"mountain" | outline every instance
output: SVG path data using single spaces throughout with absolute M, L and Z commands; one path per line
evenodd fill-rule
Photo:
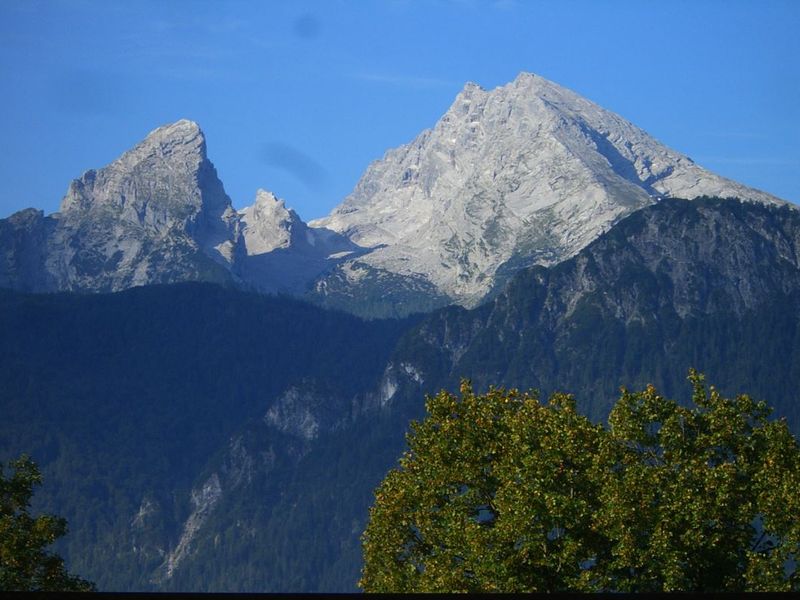
M 328 591 L 353 590 L 341 585 L 358 579 L 361 558 L 356 552 L 373 490 L 402 454 L 410 420 L 424 417 L 423 396 L 445 389 L 455 392 L 462 377 L 470 378 L 477 391 L 484 392 L 490 385 L 540 390 L 543 399 L 556 390 L 574 393 L 579 410 L 596 421 L 604 421 L 623 386 L 635 391 L 652 382 L 663 395 L 687 403 L 692 393 L 687 378 L 689 366 L 698 368 L 725 395 L 748 393 L 774 408 L 774 417 L 786 418 L 794 435 L 800 435 L 800 220 L 800 212 L 791 207 L 706 198 L 689 201 L 665 198 L 628 216 L 573 257 L 551 267 L 536 266 L 520 271 L 492 301 L 472 309 L 453 306 L 434 311 L 401 337 L 372 395 L 381 399 L 378 409 L 331 436 L 325 447 L 308 456 L 315 467 L 310 483 L 292 501 L 299 521 L 306 508 L 330 501 L 330 515 L 309 524 L 357 521 L 362 527 L 340 528 L 339 553 L 329 559 L 342 570 L 339 587 L 322 588 Z M 368 498 L 359 510 L 348 503 L 355 498 Z M 336 493 L 346 487 L 349 495 L 340 503 Z M 204 554 L 213 556 L 210 543 Z
M 241 250 L 233 270 L 241 284 L 264 293 L 281 292 L 299 295 L 304 294 L 312 281 L 319 275 L 329 270 L 336 262 L 344 257 L 360 253 L 361 249 L 343 236 L 324 228 L 311 228 L 291 209 L 271 192 L 259 189 L 253 205 L 239 211 L 239 226 L 241 234 Z
M 153 130 L 143 141 L 104 168 L 88 171 L 71 183 L 58 212 L 49 216 L 29 208 L 0 221 L 0 287 L 35 292 L 73 290 L 98 292 L 117 291 L 140 285 L 194 281 L 229 283 L 266 292 L 303 292 L 311 280 L 328 268 L 329 254 L 353 252 L 356 247 L 335 233 L 320 228 L 311 230 L 273 194 L 260 190 L 252 207 L 236 212 L 207 155 L 205 137 L 196 122 L 184 120 Z
M 800 425 L 800 212 L 790 207 L 700 197 L 692 202 L 667 198 L 627 216 L 576 255 L 554 266 L 522 269 L 493 300 L 471 310 L 454 305 L 411 320 L 364 320 L 283 297 L 271 297 L 205 284 L 149 286 L 112 294 L 28 294 L 0 291 L 0 461 L 27 451 L 42 466 L 46 483 L 36 496 L 38 508 L 66 516 L 71 530 L 57 548 L 71 570 L 98 582 L 102 590 L 285 592 L 353 591 L 360 567 L 360 544 L 373 491 L 400 455 L 409 421 L 424 416 L 424 394 L 456 389 L 460 377 L 470 377 L 478 391 L 496 385 L 574 392 L 581 411 L 603 421 L 622 384 L 635 389 L 653 382 L 664 395 L 688 400 L 687 369 L 696 366 L 726 395 L 745 391 L 767 402 L 799 433 Z
M 26 210 L 0 222 L 0 286 L 30 291 L 81 290 L 88 291 L 114 291 L 138 285 L 199 279 L 222 282 L 230 279 L 228 266 L 234 258 L 236 215 L 213 166 L 207 158 L 204 137 L 195 123 L 185 120 L 155 130 L 142 142 L 105 168 L 88 171 L 71 183 L 58 213 L 45 217 L 40 211 Z
M 769 402 L 780 416 L 787 417 L 795 431 L 800 431 L 800 406 L 796 393 L 800 370 L 800 212 L 790 206 L 773 206 L 714 198 L 700 198 L 693 201 L 666 199 L 633 213 L 572 258 L 549 268 L 537 266 L 522 271 L 490 302 L 470 311 L 455 306 L 434 312 L 401 340 L 385 373 L 399 398 L 418 398 L 421 393 L 457 387 L 460 377 L 469 377 L 478 388 L 496 385 L 541 389 L 546 394 L 559 390 L 576 392 L 580 409 L 595 420 L 604 419 L 622 386 L 640 387 L 652 382 L 666 395 L 686 394 L 686 369 L 696 367 L 731 395 L 744 390 Z
M 468 83 L 438 123 L 407 145 L 390 151 L 370 166 L 353 191 L 329 216 L 306 224 L 274 194 L 260 189 L 253 205 L 236 212 L 207 156 L 204 136 L 196 123 L 185 120 L 154 130 L 141 143 L 109 165 L 73 181 L 57 213 L 47 216 L 30 208 L 0 221 L 0 286 L 27 291 L 115 291 L 138 285 L 196 280 L 222 282 L 265 293 L 281 292 L 301 296 L 316 303 L 370 317 L 401 316 L 456 303 L 470 308 L 492 297 L 520 270 L 535 264 L 553 265 L 577 253 L 623 217 L 666 196 L 690 198 L 709 195 L 780 205 L 780 199 L 710 173 L 613 113 L 539 76 L 522 72 L 512 83 L 490 91 Z
M 306 224 L 274 194 L 259 189 L 253 205 L 236 212 L 206 154 L 205 139 L 197 124 L 186 120 L 157 129 L 112 164 L 76 179 L 53 216 L 29 208 L 0 221 L 0 288 L 0 317 L 0 461 L 28 452 L 42 466 L 46 482 L 35 507 L 66 516 L 72 532 L 56 546 L 72 571 L 96 581 L 104 591 L 350 591 L 359 574 L 360 545 L 372 491 L 400 455 L 409 420 L 423 416 L 423 397 L 470 377 L 478 390 L 495 385 L 575 392 L 581 410 L 597 421 L 605 418 L 621 384 L 637 388 L 653 382 L 666 395 L 687 399 L 687 367 L 697 367 L 728 394 L 746 391 L 768 402 L 800 432 L 800 211 L 773 197 L 709 173 L 619 117 L 538 76 L 523 74 L 512 83 L 489 92 L 469 84 L 435 127 L 371 165 L 351 196 L 326 219 Z M 287 293 L 366 316 L 430 312 L 413 318 L 369 321 L 273 293 Z M 31 294 L 61 290 L 92 291 L 97 294 Z
M 613 113 L 542 77 L 522 72 L 511 84 L 489 91 L 468 83 L 439 122 L 407 145 L 391 150 L 380 160 L 371 164 L 351 195 L 327 217 L 310 223 L 337 231 L 371 252 L 340 264 L 316 283 L 316 292 L 327 305 L 343 307 L 356 301 L 375 304 L 376 314 L 403 314 L 417 309 L 419 296 L 426 294 L 439 305 L 454 303 L 472 307 L 498 290 L 520 269 L 535 264 L 552 265 L 575 254 L 623 217 L 663 196 L 691 198 L 705 195 L 736 198 L 778 205 L 779 199 L 711 173 Z M 393 295 L 387 302 L 379 302 L 388 289 Z

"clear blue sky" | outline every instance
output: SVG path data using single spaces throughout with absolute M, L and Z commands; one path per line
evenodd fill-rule
M 531 71 L 565 86 L 618 113 L 709 169 L 798 203 L 800 197 L 800 0 L 533 1 L 513 0 L 345 0 L 293 1 L 0 0 L 0 217 L 30 205 L 53 213 L 71 180 L 86 170 L 107 164 L 157 126 L 185 117 L 199 122 L 207 137 L 209 153 L 237 209 L 250 204 L 259 186 L 275 191 L 306 220 L 325 215 L 351 190 L 368 164 L 435 123 L 467 80 L 489 89 L 510 81 L 521 71 Z

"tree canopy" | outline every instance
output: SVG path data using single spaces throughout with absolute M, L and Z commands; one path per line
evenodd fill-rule
M 46 551 L 46 547 L 66 533 L 66 520 L 52 515 L 33 517 L 29 514 L 30 502 L 34 486 L 41 484 L 42 478 L 39 469 L 29 457 L 24 455 L 18 459 L 10 462 L 12 472 L 6 477 L 4 466 L 0 462 L 0 591 L 93 591 L 95 586 L 81 578 L 68 574 L 60 557 Z
M 363 537 L 364 565 L 359 585 L 366 591 L 386 592 L 683 591 L 800 591 L 800 576 L 793 565 L 800 552 L 800 448 L 784 421 L 771 421 L 767 406 L 743 394 L 729 400 L 704 383 L 703 376 L 692 370 L 689 376 L 693 388 L 692 405 L 686 407 L 660 396 L 652 386 L 635 394 L 624 389 L 605 426 L 593 423 L 576 411 L 573 397 L 555 393 L 544 405 L 535 394 L 493 388 L 477 396 L 467 381 L 462 382 L 460 398 L 445 391 L 426 400 L 427 418 L 411 424 L 407 451 L 378 488 Z

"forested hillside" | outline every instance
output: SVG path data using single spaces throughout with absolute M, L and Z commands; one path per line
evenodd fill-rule
M 492 385 L 575 393 L 579 410 L 597 422 L 604 420 L 622 385 L 638 390 L 651 382 L 669 396 L 688 401 L 687 371 L 694 366 L 730 396 L 743 391 L 765 401 L 798 432 L 800 375 L 800 218 L 795 209 L 716 199 L 664 200 L 629 216 L 574 257 L 552 268 L 536 267 L 520 272 L 494 300 L 473 310 L 453 307 L 405 321 L 366 321 L 280 297 L 265 297 L 203 284 L 144 287 L 110 295 L 0 295 L 0 390 L 2 460 L 27 452 L 42 466 L 46 484 L 37 498 L 44 509 L 65 516 L 73 529 L 60 546 L 70 570 L 96 582 L 100 590 L 305 591 L 354 591 L 361 563 L 360 543 L 373 491 L 402 451 L 409 419 L 422 417 L 425 395 L 456 388 L 462 376 L 471 379 L 478 393 Z
M 100 590 L 150 589 L 166 554 L 175 549 L 194 506 L 190 494 L 236 437 L 244 435 L 248 423 L 263 423 L 269 408 L 291 384 L 318 382 L 318 394 L 348 402 L 331 408 L 333 421 L 320 426 L 341 426 L 358 415 L 361 407 L 348 404 L 358 390 L 376 386 L 391 349 L 406 321 L 363 321 L 345 314 L 325 311 L 292 299 L 258 296 L 202 283 L 138 288 L 114 295 L 26 295 L 0 291 L 0 414 L 0 455 L 4 461 L 27 451 L 43 470 L 45 485 L 36 497 L 42 508 L 67 517 L 71 532 L 59 546 L 70 568 L 96 582 Z M 311 440 L 297 439 L 280 430 L 292 426 L 280 415 L 263 429 L 259 445 L 276 453 L 272 483 L 282 489 L 296 476 L 293 469 Z M 201 581 L 183 588 L 199 589 Z

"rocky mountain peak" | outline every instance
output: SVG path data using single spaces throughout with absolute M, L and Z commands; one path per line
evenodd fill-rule
M 467 84 L 437 124 L 406 145 L 387 152 L 383 158 L 371 164 L 353 192 L 327 217 L 309 224 L 342 233 L 372 252 L 358 257 L 359 272 L 387 273 L 416 281 L 415 287 L 428 285 L 452 301 L 471 306 L 500 288 L 516 270 L 535 264 L 553 264 L 569 258 L 629 213 L 655 202 L 660 195 L 692 199 L 701 195 L 738 198 L 762 203 L 782 203 L 779 199 L 706 171 L 685 156 L 669 148 L 623 118 L 568 89 L 532 73 L 521 73 L 513 82 L 488 91 L 475 84 Z M 341 278 L 353 270 L 347 263 L 333 276 Z
M 198 139 L 203 145 L 206 142 L 202 131 L 197 123 L 188 119 L 181 119 L 173 123 L 162 126 L 150 132 L 146 137 L 143 143 L 167 144 L 184 141 L 186 144 Z
M 182 120 L 154 129 L 142 141 L 105 167 L 88 171 L 72 182 L 62 202 L 61 211 L 49 217 L 30 208 L 0 222 L 0 285 L 35 291 L 74 289 L 93 291 L 114 291 L 137 285 L 194 280 L 234 282 L 266 292 L 280 291 L 298 293 L 345 254 L 358 250 L 349 240 L 332 231 L 317 229 L 312 231 L 284 201 L 266 190 L 258 190 L 253 205 L 239 212 L 234 210 L 214 167 L 206 154 L 206 140 L 200 127 L 194 121 Z
M 41 260 L 24 262 L 20 255 L 25 244 L 15 243 L 12 257 L 5 261 L 8 267 L 0 266 L 0 282 L 9 272 L 8 279 L 35 282 L 27 287 L 36 291 L 71 289 L 109 291 L 151 283 L 200 279 L 225 281 L 231 278 L 227 267 L 234 258 L 238 241 L 236 214 L 212 163 L 207 159 L 204 135 L 195 122 L 182 120 L 151 131 L 146 138 L 105 167 L 88 171 L 72 182 L 61 204 L 61 210 L 51 217 L 35 219 L 23 227 L 19 218 L 7 224 L 21 233 L 14 234 L 36 240 Z
M 150 132 L 144 140 L 123 156 L 140 157 L 150 155 L 159 156 L 166 160 L 174 159 L 173 155 L 197 155 L 202 159 L 206 159 L 206 147 L 205 136 L 197 123 L 187 119 L 182 119 L 173 123 L 162 126 Z
M 29 226 L 30 224 L 40 220 L 44 217 L 43 211 L 35 208 L 25 208 L 11 215 L 7 219 L 8 223 L 13 226 L 23 228 Z
M 184 219 L 203 207 L 204 201 L 201 187 L 212 188 L 213 205 L 230 205 L 229 200 L 222 190 L 212 164 L 207 160 L 205 138 L 196 122 L 184 119 L 156 129 L 149 133 L 144 140 L 102 169 L 88 171 L 72 183 L 61 204 L 61 212 L 68 214 L 75 211 L 100 210 L 121 213 L 122 217 L 145 224 L 149 217 L 152 225 L 169 219 L 168 214 Z
M 287 215 L 295 214 L 293 210 L 286 208 L 285 202 L 283 199 L 279 198 L 272 192 L 260 188 L 257 190 L 253 208 L 257 208 L 260 212 L 279 213 Z
M 573 100 L 590 102 L 571 90 L 537 74 L 523 71 L 519 73 L 513 81 L 498 89 L 506 88 L 511 90 L 515 90 L 519 93 L 526 96 L 537 96 L 544 97 L 549 95 L 554 96 L 564 96 L 569 97 Z
M 197 122 L 185 119 L 160 127 L 150 132 L 143 141 L 122 156 L 120 160 L 127 159 L 132 162 L 141 162 L 150 159 L 162 161 L 166 164 L 174 164 L 187 166 L 198 164 L 207 159 L 205 137 Z
M 459 99 L 468 99 L 477 94 L 485 93 L 486 90 L 481 86 L 474 82 L 467 82 L 459 93 L 456 98 L 455 105 Z
M 552 265 L 574 255 L 625 216 L 666 196 L 691 199 L 700 196 L 734 197 L 767 204 L 782 203 L 779 199 L 708 172 L 614 113 L 538 75 L 522 72 L 514 81 L 491 90 L 468 82 L 436 125 L 370 165 L 350 195 L 327 217 L 306 225 L 276 194 L 259 189 L 253 205 L 236 213 L 206 153 L 206 139 L 197 123 L 186 119 L 154 129 L 140 143 L 103 168 L 88 171 L 71 183 L 58 214 L 46 217 L 38 213 L 23 213 L 0 224 L 0 237 L 6 256 L 0 263 L 0 280 L 35 290 L 71 289 L 112 290 L 150 283 L 198 279 L 237 282 L 258 290 L 306 294 L 317 302 L 359 313 L 359 307 L 369 307 L 369 316 L 403 315 L 452 303 L 473 306 L 498 292 L 517 271 L 535 264 Z
M 295 211 L 286 207 L 284 201 L 271 192 L 259 188 L 257 192 L 254 204 L 244 209 L 239 212 L 243 238 L 248 255 L 258 255 L 270 252 L 278 248 L 285 248 L 291 245 L 293 236 L 305 231 L 306 227 Z

